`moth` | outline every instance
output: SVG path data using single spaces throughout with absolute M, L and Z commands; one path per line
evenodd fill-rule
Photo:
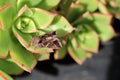
M 59 38 L 57 36 L 56 31 L 52 32 L 49 32 L 41 36 L 33 37 L 33 38 L 30 43 L 31 46 L 35 46 L 37 48 L 47 48 L 58 49 L 62 48 L 62 45 Z

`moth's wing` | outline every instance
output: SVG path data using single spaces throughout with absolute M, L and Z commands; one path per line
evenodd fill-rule
M 58 48 L 62 48 L 62 45 L 59 39 L 58 39 L 54 41 L 53 40 L 53 44 L 55 44 Z
M 60 49 L 62 46 L 60 41 L 59 40 L 56 40 L 52 41 L 49 43 L 48 44 L 46 47 L 54 49 Z

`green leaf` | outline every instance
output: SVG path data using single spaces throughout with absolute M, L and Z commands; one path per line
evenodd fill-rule
M 94 22 L 103 24 L 108 25 L 110 25 L 112 17 L 111 15 L 107 15 L 96 13 L 93 14 Z
M 25 48 L 21 46 L 19 42 L 14 39 L 13 41 L 15 42 L 11 45 L 13 46 L 11 50 L 10 51 L 10 55 L 12 59 L 13 59 L 15 63 L 19 65 L 20 67 L 26 71 L 31 72 L 31 70 L 35 67 L 36 63 L 36 60 L 32 53 L 28 52 Z
M 41 3 L 40 3 L 35 7 L 43 8 L 41 9 L 49 10 L 55 7 L 59 4 L 61 0 L 42 0 Z
M 40 61 L 49 60 L 50 58 L 50 53 L 45 53 L 41 54 L 35 54 L 35 56 L 39 62 Z
M 35 6 L 40 4 L 42 1 L 43 0 L 33 0 L 35 1 L 31 0 L 17 0 L 17 4 L 18 10 L 24 6 L 25 4 L 30 7 L 35 7 Z
M 55 18 L 53 22 L 49 27 L 52 31 L 57 31 L 59 37 L 62 37 L 72 32 L 73 30 L 73 28 L 71 24 L 62 16 L 59 16 L 55 17 Z
M 115 33 L 113 29 L 111 23 L 110 25 L 111 20 L 111 16 L 109 15 L 104 15 L 96 13 L 97 14 L 93 14 L 94 20 L 94 26 L 91 27 L 94 28 L 99 35 L 99 36 L 102 41 L 106 41 L 110 39 L 114 36 L 115 36 Z M 106 30 L 107 30 L 107 31 L 106 32 Z
M 23 71 L 23 69 L 22 69 L 15 63 L 14 62 L 12 59 L 0 59 L 0 66 L 1 64 L 0 69 L 1 70 L 7 73 L 7 74 L 16 75 L 21 74 Z
M 84 24 L 88 24 L 88 25 L 92 24 L 94 20 L 90 13 L 89 12 L 85 12 L 82 16 L 78 17 L 78 19 L 73 22 L 73 25 L 76 26 Z
M 34 23 L 38 29 L 44 29 L 48 27 L 54 19 L 54 18 L 56 15 L 56 14 L 48 12 L 48 11 L 42 9 L 36 8 L 32 8 L 32 9 L 27 7 L 26 4 L 20 11 L 18 14 L 18 17 L 23 17 L 21 16 L 25 17 L 29 17 L 33 22 L 34 20 Z M 29 15 L 29 13 L 30 13 L 30 14 Z
M 55 60 L 62 59 L 66 56 L 67 52 L 67 46 L 66 42 L 62 40 L 61 42 L 62 44 L 62 48 L 55 51 L 55 52 L 54 56 Z
M 0 8 L 1 6 L 0 11 L 0 58 L 6 58 L 6 57 L 8 53 L 8 51 L 10 47 L 10 38 L 9 29 L 11 28 L 13 20 L 16 14 L 16 3 L 15 5 L 16 1 L 17 0 L 8 0 L 6 1 L 0 0 Z M 9 12 L 9 16 L 8 14 Z
M 92 55 L 92 54 L 86 51 L 81 48 L 79 43 L 76 43 L 79 41 L 75 41 L 78 39 L 73 38 L 71 39 L 69 39 L 68 50 L 68 51 L 70 55 L 78 64 L 82 64 L 86 59 L 86 58 L 90 58 Z
M 60 14 L 64 16 L 66 16 L 67 11 L 68 12 L 71 5 L 73 1 L 74 0 L 61 0 L 57 8 L 59 13 Z
M 113 1 L 108 1 L 108 2 L 106 6 L 109 12 L 113 14 L 114 14 L 115 17 L 119 19 L 120 19 L 120 1 L 118 0 L 111 0 Z
M 4 30 L 6 31 L 4 31 L 0 30 L 0 58 L 6 58 L 8 54 L 8 52 L 10 48 L 10 36 L 9 31 Z
M 91 30 L 91 26 L 85 25 L 82 26 L 82 25 L 77 28 L 79 29 L 80 27 L 81 31 L 75 35 L 79 37 L 76 39 L 80 40 L 81 49 L 82 47 L 84 50 L 97 53 L 98 51 L 99 42 L 99 38 L 96 32 L 92 29 Z
M 35 23 L 34 25 L 34 20 L 33 22 L 30 18 L 26 17 L 21 17 L 23 18 L 19 18 L 15 21 L 15 25 L 21 32 L 28 33 L 32 33 L 37 32 L 37 29 Z
M 85 0 L 79 0 L 79 4 L 81 4 L 85 6 L 86 10 L 91 11 L 89 12 L 93 12 L 97 9 L 98 5 L 98 0 L 89 0 L 91 1 Z
M 0 13 L 0 22 L 2 26 L 2 30 L 5 29 L 10 28 L 14 19 L 14 18 L 16 15 L 16 0 L 8 0 L 6 1 L 0 0 L 0 8 L 1 6 Z M 9 14 L 9 15 L 8 16 L 8 14 Z
M 76 4 L 74 5 L 70 8 L 68 15 L 67 13 L 67 19 L 70 20 L 68 21 L 72 23 L 73 22 L 81 16 L 82 16 L 82 15 L 85 11 L 83 7 L 79 5 Z
M 111 6 L 108 4 L 107 7 L 110 12 L 118 14 L 117 13 L 119 14 L 120 12 L 120 7 L 115 8 Z
M 115 36 L 115 33 L 113 29 L 111 23 L 112 17 L 113 16 L 104 14 L 96 13 L 92 14 L 88 13 L 86 13 L 81 16 L 83 17 L 81 17 L 77 20 L 74 22 L 74 25 L 78 26 L 84 24 L 90 25 L 93 30 L 96 31 L 99 36 L 99 37 L 102 41 L 106 41 L 110 39 L 114 36 Z
M 11 77 L 4 72 L 0 70 L 0 80 L 13 80 Z
M 98 7 L 99 11 L 103 14 L 109 14 L 108 10 L 106 6 L 107 5 L 102 4 L 104 3 L 99 2 Z

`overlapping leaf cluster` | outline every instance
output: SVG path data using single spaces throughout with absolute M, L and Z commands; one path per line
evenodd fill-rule
M 118 18 L 119 18 L 119 0 L 112 1 L 106 0 L 90 0 L 92 1 L 84 0 L 33 0 L 9 0 L 3 1 L 5 0 L 0 0 L 0 75 L 1 75 L 0 79 L 5 80 L 14 80 L 7 75 L 8 74 L 16 75 L 23 72 L 23 70 L 30 72 L 34 67 L 38 61 L 46 60 L 50 58 L 50 53 L 54 51 L 50 48 L 36 48 L 35 46 L 31 46 L 30 43 L 33 37 L 38 36 L 40 36 L 48 32 L 56 31 L 58 36 L 60 39 L 63 47 L 60 49 L 55 51 L 54 53 L 54 57 L 56 60 L 59 59 L 63 59 L 67 53 L 79 64 L 83 63 L 86 59 L 91 57 L 93 53 L 98 53 L 99 41 L 103 41 L 103 42 L 107 41 L 116 35 L 111 25 L 112 17 L 114 16 Z

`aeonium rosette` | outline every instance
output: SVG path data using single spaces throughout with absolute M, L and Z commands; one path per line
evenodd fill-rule
M 19 11 L 16 11 L 16 6 L 10 5 L 6 5 L 5 7 L 4 5 L 0 13 L 0 58 L 2 58 L 7 59 L 8 53 L 11 55 L 8 58 L 10 58 L 10 62 L 11 60 L 18 68 L 14 69 L 15 73 L 14 74 L 17 74 L 23 72 L 22 68 L 26 71 L 31 72 L 32 68 L 33 69 L 37 62 L 38 59 L 39 61 L 49 59 L 50 55 L 49 53 L 54 51 L 53 50 L 52 48 L 40 47 L 38 47 L 31 45 L 31 42 L 35 37 L 44 35 L 45 34 L 50 32 L 54 32 L 58 33 L 54 36 L 55 38 L 57 34 L 57 36 L 62 44 L 62 48 L 58 50 L 55 53 L 57 54 L 55 55 L 58 59 L 59 54 L 58 56 L 59 51 L 66 53 L 66 49 L 67 50 L 64 45 L 63 42 L 65 42 L 63 38 L 67 35 L 73 31 L 73 28 L 69 23 L 64 17 L 48 11 L 38 8 L 30 8 L 26 6 L 28 5 L 23 6 Z M 7 17 L 6 15 L 9 13 L 9 14 Z M 37 53 L 38 54 L 33 54 L 33 53 Z M 18 73 L 15 72 L 18 71 Z M 0 63 L 1 65 L 1 60 Z M 15 70 L 18 69 L 20 70 Z M 19 68 L 20 66 L 21 68 Z M 14 73 L 10 73 L 12 74 Z
M 14 25 L 13 25 L 12 29 L 14 34 L 18 40 L 22 45 L 24 47 L 29 51 L 33 53 L 40 53 L 40 54 L 44 53 L 48 53 L 53 52 L 53 48 L 45 47 L 44 46 L 40 47 L 36 47 L 35 45 L 31 45 L 31 39 L 32 41 L 34 37 L 41 36 L 47 33 L 52 32 L 56 32 L 57 34 L 55 35 L 62 39 L 63 37 L 72 32 L 73 28 L 67 21 L 64 17 L 60 16 L 57 15 L 57 14 L 46 11 L 39 8 L 28 8 L 26 4 L 19 12 L 16 18 L 15 19 Z M 48 42 L 49 44 L 49 39 Z M 60 42 L 62 41 L 61 39 Z

